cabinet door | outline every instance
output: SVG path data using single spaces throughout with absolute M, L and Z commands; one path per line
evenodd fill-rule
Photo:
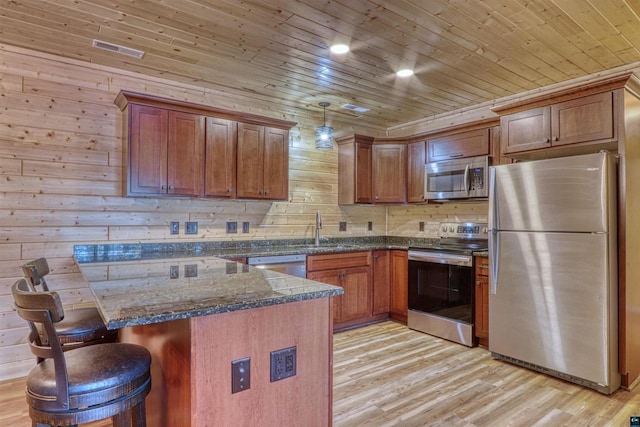
M 489 297 L 488 290 L 488 257 L 476 257 L 475 278 L 476 287 L 475 288 L 475 336 L 481 339 L 481 345 L 488 345 L 488 342 L 482 340 L 487 340 L 489 336 L 489 305 L 488 301 Z
M 373 175 L 374 203 L 402 203 L 406 201 L 406 153 L 407 147 L 403 144 L 384 144 L 373 146 Z
M 308 279 L 336 286 L 343 287 L 342 279 L 345 271 L 341 269 L 333 269 L 331 270 L 327 270 L 311 272 L 307 273 L 307 277 Z M 332 297 L 333 319 L 334 326 L 342 321 L 342 300 L 345 294 Z
M 502 153 L 507 154 L 538 149 L 547 148 L 551 146 L 550 137 L 550 107 L 546 106 L 504 116 L 500 118 L 501 132 L 501 139 Z
M 355 143 L 355 157 L 355 203 L 373 203 L 372 178 L 372 146 L 368 144 Z
M 263 172 L 264 144 L 264 126 L 242 123 L 238 123 L 237 160 L 237 197 L 242 198 L 263 198 L 264 188 Z
M 280 129 L 266 127 L 264 133 L 264 174 L 263 197 L 270 199 L 286 200 L 288 196 L 288 131 Z
M 209 196 L 229 198 L 235 198 L 236 190 L 235 180 L 236 168 L 236 153 L 237 123 L 234 121 L 208 117 L 206 121 L 205 169 L 205 182 L 204 195 Z
M 480 129 L 440 137 L 427 140 L 428 162 L 434 162 L 459 158 L 485 155 L 489 154 L 489 129 Z
M 551 105 L 551 121 L 552 125 L 551 136 L 552 146 L 562 145 L 605 140 L 612 140 L 614 136 L 613 101 L 613 92 L 606 92 Z
M 373 253 L 373 308 L 372 314 L 375 315 L 389 312 L 390 296 L 390 251 L 386 250 L 375 250 Z
M 424 180 L 426 157 L 425 141 L 420 141 L 408 145 L 407 192 L 407 202 L 421 202 L 425 201 L 424 194 Z
M 355 268 L 343 269 L 342 286 L 344 290 L 341 300 L 341 310 L 340 322 L 346 322 L 357 319 L 370 317 L 372 312 L 371 272 L 370 267 L 353 267 Z
M 204 145 L 204 117 L 195 114 L 173 111 L 169 111 L 169 126 L 167 150 L 167 178 L 168 194 L 198 196 L 203 195 Z
M 391 291 L 390 312 L 392 318 L 405 322 L 407 321 L 408 307 L 408 252 L 405 250 L 390 250 L 391 262 Z
M 128 173 L 127 194 L 163 194 L 167 192 L 167 169 L 168 111 L 159 108 L 130 104 L 128 134 L 129 132 L 128 163 L 127 167 Z

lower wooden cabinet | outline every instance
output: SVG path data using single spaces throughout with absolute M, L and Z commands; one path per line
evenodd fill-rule
M 475 331 L 475 335 L 478 339 L 480 345 L 488 346 L 489 340 L 489 309 L 488 274 L 489 262 L 488 257 L 475 257 Z
M 385 314 L 389 312 L 390 302 L 390 250 L 373 250 L 373 302 L 372 315 Z
M 390 318 L 406 323 L 408 311 L 408 252 L 405 250 L 390 250 L 390 283 L 391 287 L 390 300 Z
M 371 252 L 340 253 L 313 255 L 307 257 L 307 278 L 342 287 L 345 294 L 333 298 L 333 318 L 334 330 L 353 326 L 367 321 L 372 316 L 372 285 Z

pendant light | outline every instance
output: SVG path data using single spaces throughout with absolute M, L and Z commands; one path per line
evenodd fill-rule
M 329 126 L 326 126 L 326 107 L 330 106 L 330 103 L 326 102 L 320 102 L 319 104 L 323 109 L 323 125 L 316 127 L 316 149 L 323 150 L 329 150 L 333 149 L 333 128 Z

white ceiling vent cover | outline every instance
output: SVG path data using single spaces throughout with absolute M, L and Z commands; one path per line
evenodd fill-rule
M 369 109 L 364 107 L 356 106 L 358 105 L 350 104 L 349 103 L 341 106 L 341 108 L 345 109 L 359 113 L 365 113 L 371 110 Z
M 134 57 L 140 59 L 144 56 L 145 52 L 143 51 L 107 42 L 94 39 L 92 45 L 92 47 L 110 51 L 116 53 Z

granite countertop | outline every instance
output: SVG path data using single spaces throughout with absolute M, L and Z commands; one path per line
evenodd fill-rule
M 211 256 L 162 258 L 130 261 L 84 263 L 76 258 L 81 271 L 94 295 L 98 309 L 109 329 L 148 324 L 259 307 L 333 296 L 343 294 L 342 288 L 306 279 L 257 268 Z

